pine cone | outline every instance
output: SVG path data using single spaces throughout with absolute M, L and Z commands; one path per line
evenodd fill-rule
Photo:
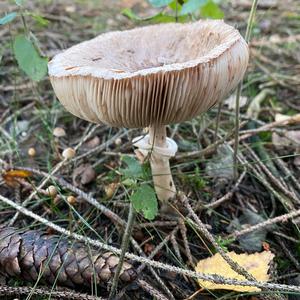
M 96 282 L 100 286 L 104 286 L 113 276 L 119 260 L 117 256 L 110 252 L 103 253 L 87 247 L 84 244 L 76 242 L 70 242 L 66 239 L 55 235 L 48 235 L 38 230 L 21 231 L 11 227 L 0 227 L 0 272 L 12 276 L 20 278 L 27 281 L 35 282 L 41 275 L 41 281 L 52 285 L 55 281 L 58 285 L 74 288 L 83 285 L 89 287 Z M 135 279 L 136 272 L 131 264 L 124 262 L 123 269 L 120 275 L 119 279 L 124 282 L 129 282 Z

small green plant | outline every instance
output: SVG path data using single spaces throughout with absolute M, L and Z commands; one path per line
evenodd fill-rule
M 189 186 L 193 187 L 198 190 L 200 190 L 204 189 L 207 185 L 207 182 L 204 177 L 203 179 L 203 175 L 201 172 L 199 167 L 197 165 L 192 174 L 182 174 L 181 177 L 183 183 Z
M 122 161 L 126 164 L 126 168 L 120 168 L 119 171 L 122 175 L 122 184 L 128 187 L 132 190 L 130 197 L 130 200 L 134 208 L 137 212 L 141 212 L 145 218 L 149 220 L 153 220 L 156 216 L 158 211 L 158 205 L 157 201 L 156 194 L 153 187 L 146 183 L 151 176 L 149 166 L 148 164 L 141 165 L 135 158 L 128 156 L 122 157 Z
M 47 69 L 48 59 L 42 53 L 38 44 L 38 41 L 36 37 L 28 28 L 26 21 L 26 17 L 28 16 L 35 20 L 39 25 L 44 26 L 48 25 L 48 20 L 37 14 L 28 11 L 24 9 L 24 1 L 19 0 L 15 0 L 15 3 L 18 5 L 19 9 L 17 12 L 12 12 L 0 18 L 0 26 L 8 25 L 9 24 L 19 17 L 23 24 L 23 33 L 18 35 L 14 36 L 13 41 L 13 45 L 12 49 L 18 64 L 19 68 L 27 74 L 31 79 L 35 81 L 39 81 L 45 77 L 47 73 Z
M 227 252 L 228 250 L 228 246 L 234 242 L 234 239 L 229 239 L 223 238 L 220 236 L 218 236 L 216 240 L 216 241 L 221 248 L 225 251 Z
M 123 14 L 132 20 L 137 21 L 149 21 L 157 23 L 172 22 L 176 21 L 183 22 L 194 20 L 200 17 L 205 18 L 220 19 L 224 17 L 224 13 L 220 8 L 217 0 L 148 0 L 149 3 L 155 8 L 161 9 L 159 12 L 151 16 L 144 18 L 142 18 L 135 13 L 131 9 L 127 8 L 122 11 Z

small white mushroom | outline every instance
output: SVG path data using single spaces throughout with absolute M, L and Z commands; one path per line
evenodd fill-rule
M 57 190 L 55 186 L 54 185 L 50 185 L 46 190 L 46 194 L 51 197 L 55 197 L 57 194 Z
M 62 137 L 66 136 L 66 133 L 64 129 L 60 127 L 56 127 L 55 129 L 54 127 L 53 134 L 54 136 L 60 138 L 58 137 Z
M 35 148 L 32 147 L 28 149 L 28 154 L 31 158 L 32 157 L 36 156 L 36 152 Z
M 72 148 L 67 148 L 62 152 L 62 156 L 66 159 L 70 159 L 74 157 L 76 153 L 74 149 Z

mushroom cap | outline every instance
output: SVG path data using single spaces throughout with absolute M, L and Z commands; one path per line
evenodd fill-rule
M 49 73 L 51 82 L 58 98 L 67 110 L 81 118 L 96 123 L 104 123 L 111 126 L 135 128 L 176 123 L 188 120 L 208 110 L 235 88 L 243 76 L 247 67 L 249 55 L 248 47 L 245 41 L 236 29 L 220 20 L 202 20 L 197 22 L 183 24 L 173 23 L 147 26 L 125 31 L 117 31 L 102 34 L 93 39 L 78 44 L 55 56 L 49 63 Z

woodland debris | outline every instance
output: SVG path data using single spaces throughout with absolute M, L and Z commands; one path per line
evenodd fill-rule
M 74 169 L 72 177 L 73 181 L 73 183 L 75 186 L 84 185 L 91 183 L 96 177 L 96 173 L 91 164 L 87 163 L 88 164 L 82 164 L 78 167 Z
M 238 238 L 239 243 L 242 248 L 247 251 L 262 251 L 262 243 L 266 240 L 266 236 L 269 231 L 274 228 L 271 226 L 267 226 L 257 230 L 249 233 L 242 236 Z M 263 222 L 266 220 L 262 216 L 248 209 L 245 209 L 242 215 L 238 218 L 233 219 L 230 224 L 227 228 L 228 232 L 232 232 L 235 230 L 240 230 L 244 228 L 249 228 L 249 226 L 258 224 Z

